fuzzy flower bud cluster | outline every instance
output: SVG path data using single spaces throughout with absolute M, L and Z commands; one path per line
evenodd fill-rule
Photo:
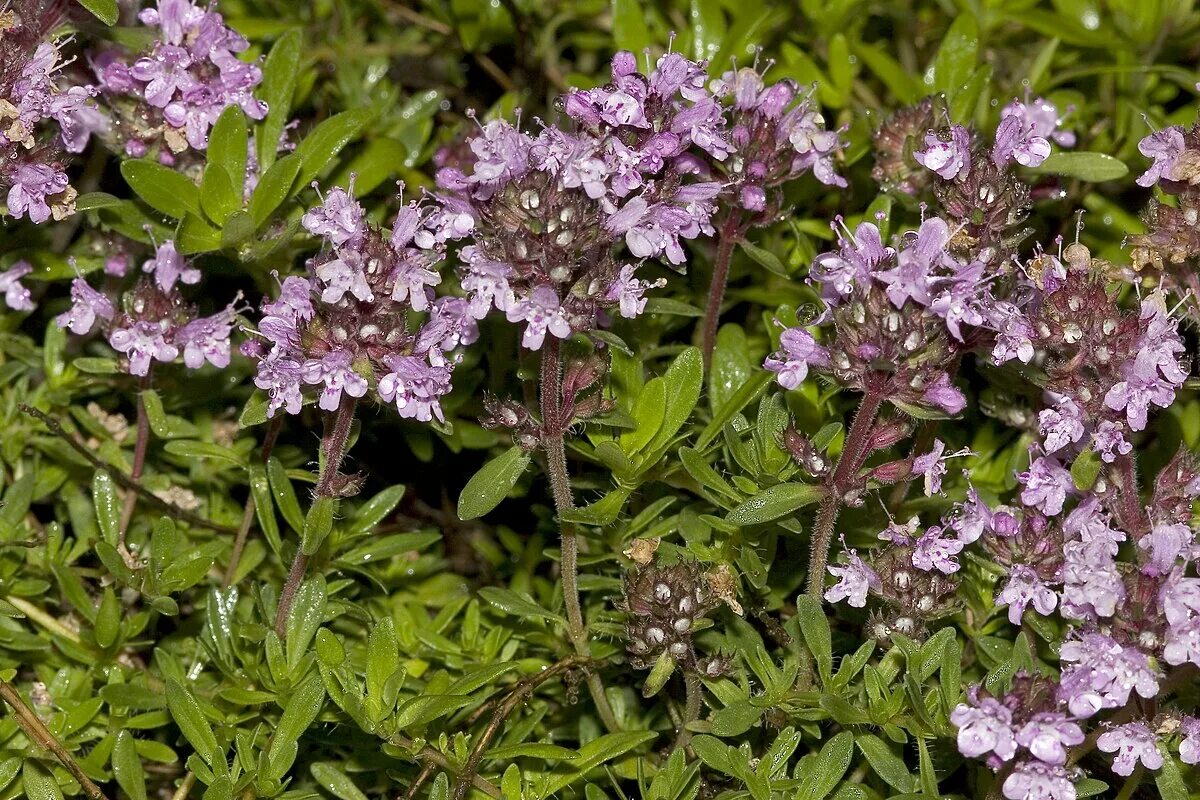
M 51 32 L 61 21 L 62 10 L 55 4 L 38 0 L 22 0 L 12 5 L 0 6 L 0 142 L 0 195 L 9 215 L 39 224 L 51 219 L 60 220 L 74 212 L 75 189 L 70 186 L 66 171 L 68 154 L 80 153 L 86 144 L 89 128 L 98 116 L 92 100 L 97 90 L 92 86 L 72 81 L 68 74 L 69 60 L 63 61 L 61 50 L 71 39 L 51 40 Z
M 433 268 L 443 257 L 437 233 L 442 222 L 441 211 L 413 202 L 400 209 L 389 235 L 369 224 L 351 189 L 334 188 L 301 219 L 305 229 L 322 239 L 326 247 L 310 261 L 308 275 L 285 277 L 277 299 L 264 301 L 256 334 L 243 349 L 258 362 L 255 385 L 268 394 L 268 414 L 301 412 L 306 390 L 318 393 L 317 406 L 326 411 L 336 411 L 346 398 L 362 398 L 369 393 L 382 404 L 394 407 L 401 416 L 425 422 L 444 419 L 440 399 L 450 391 L 457 349 L 476 340 L 478 333 L 465 299 L 435 296 L 433 289 L 442 279 Z M 425 313 L 426 321 L 414 327 L 409 312 Z
M 113 131 L 127 156 L 139 157 L 156 148 L 160 159 L 170 162 L 174 154 L 207 148 L 209 132 L 221 113 L 229 106 L 239 106 L 250 119 L 259 120 L 265 117 L 268 107 L 253 94 L 262 80 L 261 68 L 238 57 L 250 46 L 244 37 L 227 26 L 214 6 L 197 6 L 193 0 L 159 0 L 156 6 L 142 10 L 138 18 L 155 36 L 152 45 L 144 52 L 133 57 L 118 49 L 99 54 L 92 63 L 105 104 L 110 111 Z
M 637 277 L 645 259 L 661 259 L 678 268 L 687 261 L 681 242 L 713 233 L 710 221 L 720 183 L 696 179 L 689 165 L 697 156 L 724 159 L 730 152 L 721 108 L 706 88 L 703 67 L 671 52 L 661 57 L 649 76 L 639 71 L 632 53 L 619 53 L 612 62 L 611 84 L 597 89 L 570 92 L 561 103 L 569 123 L 565 127 L 546 126 L 535 136 L 501 120 L 488 121 L 469 143 L 470 154 L 460 166 L 445 165 L 436 176 L 442 192 L 427 227 L 431 245 L 457 240 L 462 285 L 473 317 L 480 320 L 494 309 L 522 327 L 522 346 L 537 351 L 549 337 L 561 339 L 602 326 L 610 310 L 632 319 L 645 311 L 646 291 L 663 283 Z
M 693 645 L 693 633 L 699 620 L 708 616 L 717 607 L 717 600 L 701 567 L 693 561 L 664 566 L 654 562 L 636 568 L 626 574 L 622 606 L 629 616 L 626 625 L 627 649 L 631 657 L 630 662 L 637 669 L 649 669 L 664 653 L 686 669 L 695 670 L 700 666 Z
M 229 366 L 231 359 L 231 334 L 237 323 L 240 296 L 214 314 L 203 316 L 185 296 L 183 286 L 199 284 L 202 272 L 177 251 L 174 241 L 167 240 L 157 246 L 153 257 L 144 261 L 141 274 L 130 283 L 124 280 L 125 269 L 111 271 L 101 288 L 96 288 L 82 275 L 73 279 L 70 292 L 71 306 L 55 318 L 56 325 L 78 336 L 87 336 L 97 329 L 106 334 L 110 346 L 124 356 L 127 371 L 134 376 L 147 377 L 155 363 L 166 364 L 181 360 L 188 369 L 199 369 L 207 363 L 222 369 Z

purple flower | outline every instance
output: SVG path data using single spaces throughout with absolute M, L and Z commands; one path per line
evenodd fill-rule
M 435 300 L 431 307 L 429 320 L 419 337 L 417 351 L 421 352 L 420 343 L 426 336 L 425 329 L 436 328 L 445 332 L 436 339 L 436 346 L 445 353 L 458 347 L 471 345 L 479 339 L 479 331 L 477 323 L 471 311 L 469 302 L 465 298 L 445 296 Z
M 1067 762 L 1067 748 L 1082 744 L 1085 740 L 1085 736 L 1078 723 L 1059 712 L 1042 712 L 1033 715 L 1016 734 L 1017 743 L 1028 750 L 1036 758 L 1048 764 L 1063 765 Z
M 763 365 L 766 370 L 777 373 L 777 382 L 786 390 L 795 390 L 805 379 L 811 364 L 823 365 L 826 361 L 827 353 L 803 327 L 785 328 L 780 338 L 780 349 L 766 358 Z
M 179 282 L 190 285 L 198 283 L 201 277 L 200 270 L 192 266 L 177 250 L 175 244 L 172 240 L 166 240 L 156 248 L 155 257 L 144 262 L 143 271 L 147 273 L 153 273 L 156 283 L 164 292 L 168 292 Z
M 1126 590 L 1123 578 L 1114 559 L 1115 549 L 1110 553 L 1103 539 L 1095 539 L 1090 542 L 1069 542 L 1064 545 L 1063 551 L 1062 582 L 1062 611 L 1065 616 L 1081 619 L 1107 618 L 1114 616 L 1118 607 L 1126 600 Z
M 532 140 L 504 120 L 493 120 L 482 126 L 480 135 L 471 139 L 469 145 L 476 158 L 473 172 L 468 181 L 476 186 L 476 196 L 482 198 L 490 197 L 497 189 L 528 171 Z
M 1200 578 L 1187 578 L 1173 572 L 1169 580 L 1163 582 L 1159 595 L 1159 604 L 1167 621 L 1169 626 L 1181 626 L 1200 613 Z
M 303 400 L 301 389 L 302 366 L 297 360 L 280 354 L 273 353 L 259 361 L 254 383 L 260 389 L 268 393 L 268 416 L 273 417 L 281 407 L 289 414 L 298 414 L 302 408 Z
M 981 262 L 974 262 L 957 270 L 956 274 L 943 280 L 941 288 L 934 295 L 929 305 L 930 310 L 942 317 L 950 334 L 959 341 L 963 341 L 961 325 L 982 326 L 988 321 L 982 312 L 979 296 L 983 284 L 982 277 L 984 266 Z
M 899 309 L 910 299 L 918 305 L 928 306 L 932 300 L 930 291 L 935 279 L 931 273 L 935 268 L 955 265 L 945 249 L 951 237 L 951 233 L 945 221 L 937 217 L 930 217 L 922 223 L 910 245 L 900 251 L 896 267 L 890 270 L 875 272 L 874 277 L 886 286 L 886 293 L 894 305 Z
M 1027 167 L 1036 167 L 1046 160 L 1052 150 L 1048 141 L 1036 133 L 1035 126 L 1016 116 L 1005 116 L 1001 121 L 997 129 L 992 158 L 996 166 L 1002 168 L 1011 161 Z
M 109 298 L 104 294 L 92 288 L 83 277 L 77 277 L 72 281 L 70 293 L 73 304 L 69 310 L 55 317 L 55 321 L 59 328 L 67 328 L 77 335 L 85 335 L 91 331 L 97 320 L 111 321 L 115 315 L 115 309 Z
M 1051 139 L 1062 147 L 1073 147 L 1076 140 L 1074 132 L 1060 130 L 1063 123 L 1056 106 L 1041 96 L 1031 102 L 1022 102 L 1015 99 L 1001 110 L 1001 117 L 1017 117 L 1025 128 L 1031 130 L 1034 136 Z M 1067 111 L 1068 115 L 1072 109 L 1068 107 Z
M 166 322 L 136 321 L 126 328 L 116 328 L 110 333 L 109 341 L 113 348 L 125 354 L 129 361 L 130 373 L 136 376 L 148 375 L 152 360 L 163 362 L 172 362 L 179 354 L 178 348 L 166 340 L 169 327 Z
M 348 292 L 359 301 L 370 302 L 375 299 L 360 265 L 361 256 L 353 250 L 345 250 L 341 257 L 335 258 L 316 267 L 315 274 L 325 285 L 321 295 L 322 302 L 333 304 L 340 303 Z
M 822 298 L 829 304 L 835 304 L 851 293 L 856 285 L 863 285 L 869 282 L 874 271 L 895 256 L 895 250 L 883 245 L 880 232 L 877 226 L 864 222 L 859 225 L 852 234 L 839 235 L 839 251 L 819 254 L 814 260 L 810 273 L 811 278 L 821 284 Z
M 1033 460 L 1028 471 L 1017 476 L 1022 485 L 1021 502 L 1026 505 L 1037 508 L 1049 517 L 1061 513 L 1067 494 L 1074 492 L 1074 484 L 1069 471 L 1063 468 L 1053 456 L 1039 456 Z
M 1034 355 L 1034 348 L 1032 340 L 1032 328 L 1029 321 L 1017 306 L 1007 301 L 996 301 L 989 310 L 989 324 L 996 332 L 996 340 L 992 353 L 992 358 L 995 363 L 1002 364 L 1015 358 L 1024 363 L 1029 363 Z
M 1188 663 L 1200 666 L 1200 617 L 1195 617 L 1181 624 L 1169 626 L 1166 634 L 1166 638 L 1163 650 L 1163 659 L 1168 665 L 1177 666 Z
M 27 215 L 31 222 L 38 224 L 46 222 L 52 215 L 58 219 L 70 212 L 63 207 L 57 206 L 52 209 L 46 198 L 62 193 L 68 189 L 68 179 L 65 172 L 53 165 L 30 163 L 22 163 L 11 174 L 12 185 L 7 196 L 8 211 L 14 218 L 19 219 Z
M 1006 800 L 1076 800 L 1076 790 L 1065 768 L 1035 760 L 1026 760 L 1018 763 L 1003 783 L 1002 790 Z
M 462 248 L 461 257 L 469 264 L 461 282 L 463 290 L 467 293 L 472 316 L 476 319 L 483 319 L 493 307 L 500 311 L 506 311 L 515 301 L 508 280 L 513 271 L 509 265 L 486 258 L 479 249 L 473 246 Z
M 1142 155 L 1152 159 L 1153 164 L 1136 181 L 1139 186 L 1149 187 L 1160 181 L 1165 174 L 1169 176 L 1173 173 L 1177 160 L 1186 148 L 1183 131 L 1179 126 L 1172 126 L 1150 134 L 1139 142 L 1138 149 Z
M 506 311 L 507 319 L 511 322 L 525 322 L 526 326 L 521 344 L 528 349 L 537 350 L 541 347 L 546 333 L 561 339 L 570 337 L 572 329 L 553 287 L 542 285 L 533 290 L 528 298 L 519 300 L 508 307 Z
M 1017 746 L 1012 723 L 1012 714 L 1009 708 L 993 697 L 979 697 L 978 686 L 968 689 L 968 703 L 961 703 L 951 712 L 949 720 L 957 729 L 957 743 L 960 753 L 970 758 L 977 758 L 993 754 L 1003 762 L 1014 758 Z
M 1116 775 L 1129 776 L 1133 771 L 1139 760 L 1147 769 L 1156 770 L 1163 766 L 1163 758 L 1157 746 L 1157 738 L 1153 730 L 1143 722 L 1131 722 L 1111 727 L 1097 738 L 1097 748 L 1103 752 L 1116 754 L 1111 768 Z
M 926 572 L 936 570 L 944 574 L 951 574 L 959 570 L 960 566 L 955 558 L 965 545 L 962 541 L 945 535 L 945 529 L 939 526 L 930 526 L 915 542 L 912 557 L 913 566 Z
M 21 283 L 21 279 L 32 272 L 32 265 L 25 261 L 18 261 L 8 270 L 0 273 L 0 290 L 4 295 L 5 304 L 14 311 L 30 311 L 35 308 L 30 290 Z
M 1079 441 L 1084 436 L 1083 412 L 1073 398 L 1065 395 L 1059 398 L 1054 408 L 1041 411 L 1039 415 L 1039 431 L 1044 437 L 1043 449 L 1048 455 Z
M 360 398 L 366 394 L 368 387 L 367 381 L 355 372 L 352 367 L 352 358 L 349 351 L 341 349 L 331 351 L 320 359 L 309 359 L 303 363 L 302 379 L 309 384 L 325 384 L 318 403 L 321 409 L 332 412 L 339 408 L 343 393 L 355 398 Z
M 1142 567 L 1143 572 L 1150 575 L 1167 575 L 1181 557 L 1189 560 L 1195 547 L 1194 535 L 1189 526 L 1183 523 L 1158 523 L 1153 526 L 1151 532 L 1138 540 L 1139 549 L 1148 553 L 1149 559 Z
M 1132 450 L 1132 444 L 1125 438 L 1122 425 L 1117 422 L 1106 420 L 1101 422 L 1093 433 L 1091 445 L 1105 463 L 1113 463 L 1119 455 L 1128 455 Z
M 1158 673 L 1153 669 L 1146 655 L 1134 647 L 1123 647 L 1110 637 L 1097 631 L 1083 634 L 1080 638 L 1066 641 L 1061 647 L 1060 658 L 1064 665 L 1059 688 L 1059 698 L 1067 703 L 1069 711 L 1077 717 L 1090 717 L 1103 708 L 1117 708 L 1127 705 L 1132 691 L 1144 698 L 1154 698 L 1159 692 Z
M 198 369 L 207 361 L 220 369 L 229 366 L 231 356 L 231 348 L 230 337 L 237 311 L 232 303 L 229 307 L 209 317 L 199 318 L 189 322 L 178 331 L 174 341 L 176 345 L 182 346 L 184 363 L 189 369 Z
M 301 219 L 302 226 L 312 234 L 323 237 L 335 247 L 340 247 L 348 244 L 352 246 L 360 241 L 365 230 L 365 213 L 361 205 L 356 201 L 351 192 L 335 186 L 322 200 L 322 204 L 307 212 Z
M 427 287 L 437 286 L 441 281 L 441 277 L 438 273 L 428 269 L 424 261 L 414 257 L 403 259 L 392 272 L 393 287 L 391 295 L 396 302 L 402 302 L 407 298 L 411 307 L 417 311 L 423 311 L 429 308 L 431 292 Z
M 996 597 L 997 604 L 1008 604 L 1008 620 L 1014 625 L 1020 625 L 1026 607 L 1032 604 L 1037 613 L 1045 617 L 1054 612 L 1058 599 L 1054 591 L 1047 586 L 1035 571 L 1024 565 L 1018 564 L 1012 567 L 1008 582 L 1005 587 Z
M 1180 760 L 1186 764 L 1200 764 L 1200 717 L 1184 716 L 1181 722 L 1181 730 L 1184 737 L 1180 744 L 1179 749 Z
M 912 474 L 924 476 L 925 495 L 930 496 L 941 491 L 942 480 L 947 471 L 943 455 L 945 448 L 944 442 L 939 439 L 935 438 L 931 451 L 921 456 L 914 458 L 912 464 Z
M 643 313 L 647 302 L 644 295 L 647 290 L 660 287 L 666 284 L 665 279 L 659 279 L 653 282 L 640 280 L 634 277 L 636 266 L 626 264 L 621 267 L 619 274 L 606 291 L 603 297 L 610 302 L 618 302 L 619 312 L 622 317 L 633 319 Z
M 177 92 L 187 90 L 197 83 L 188 71 L 193 59 L 186 49 L 175 45 L 161 44 L 152 57 L 139 59 L 129 71 L 134 79 L 146 83 L 144 94 L 147 103 L 158 108 L 165 108 L 172 100 Z
M 959 540 L 966 544 L 975 543 L 986 531 L 1002 536 L 1010 536 L 1016 533 L 1017 523 L 1010 510 L 1003 505 L 993 510 L 981 499 L 974 487 L 968 487 L 966 501 L 956 505 L 954 512 L 948 519 L 948 525 L 957 532 Z
M 379 380 L 378 391 L 380 398 L 385 401 L 394 403 L 401 417 L 427 422 L 435 418 L 441 422 L 445 421 L 439 400 L 451 390 L 451 365 L 432 366 L 424 359 L 413 356 L 397 355 L 385 359 L 390 371 Z
M 939 408 L 952 415 L 957 414 L 966 407 L 966 399 L 962 392 L 950 382 L 949 375 L 943 372 L 938 374 L 935 380 L 926 387 L 922 395 L 922 401 L 933 407 Z
M 308 278 L 297 276 L 290 276 L 281 281 L 279 296 L 275 301 L 264 303 L 262 310 L 264 315 L 278 317 L 293 322 L 311 320 L 314 314 L 314 308 L 312 302 L 312 285 Z
M 846 560 L 846 565 L 829 565 L 826 570 L 839 581 L 824 592 L 824 599 L 832 604 L 845 600 L 852 607 L 861 608 L 865 606 L 869 590 L 878 590 L 882 587 L 878 574 L 859 557 L 854 549 L 847 549 L 844 553 Z
M 967 129 L 959 125 L 951 125 L 949 129 L 949 138 L 944 140 L 935 131 L 929 131 L 924 138 L 924 149 L 913 153 L 913 157 L 918 163 L 936 173 L 945 180 L 953 180 L 965 171 L 970 170 L 970 159 L 971 137 Z

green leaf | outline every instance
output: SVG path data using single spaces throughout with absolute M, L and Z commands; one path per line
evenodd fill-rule
M 205 173 L 205 180 L 208 180 L 208 170 L 215 166 L 220 167 L 229 181 L 232 188 L 236 189 L 237 207 L 241 208 L 242 186 L 245 177 L 248 152 L 248 134 L 246 116 L 239 106 L 231 104 L 222 113 L 212 128 L 206 153 L 209 166 Z
M 911 793 L 915 788 L 912 774 L 904 760 L 893 752 L 890 746 L 873 734 L 860 734 L 855 738 L 855 743 L 863 754 L 874 772 L 891 787 L 902 793 Z
M 822 748 L 817 756 L 815 766 L 808 779 L 800 790 L 799 796 L 811 800 L 820 800 L 830 794 L 845 774 L 851 763 L 854 745 L 854 735 L 848 731 L 843 731 L 832 738 Z
M 833 661 L 831 633 L 829 623 L 821 603 L 806 595 L 800 595 L 796 601 L 796 610 L 799 623 L 805 642 L 817 665 L 819 674 L 823 683 L 829 682 L 832 676 L 832 665 Z
M 116 24 L 119 18 L 119 8 L 117 4 L 117 0 L 79 0 L 80 5 L 92 13 L 95 17 L 108 26 L 112 26 Z
M 1126 164 L 1110 155 L 1097 152 L 1077 151 L 1073 152 L 1054 152 L 1034 171 L 1041 174 L 1049 174 L 1078 179 L 1094 183 L 1121 179 L 1127 175 L 1129 170 Z
M 734 525 L 745 526 L 760 524 L 784 517 L 822 498 L 827 491 L 821 486 L 788 482 L 775 485 L 753 496 L 726 515 L 726 521 Z
M 28 758 L 24 761 L 22 772 L 22 786 L 25 797 L 29 800 L 63 800 L 63 795 L 57 783 L 53 777 L 36 759 Z
M 277 457 L 272 456 L 268 461 L 267 471 L 274 500 L 281 513 L 293 530 L 299 533 L 304 530 L 305 522 L 305 516 L 301 509 L 285 467 Z
M 186 214 L 177 232 L 176 241 L 179 251 L 185 255 L 192 255 L 214 251 L 221 247 L 222 239 L 221 230 L 207 222 L 198 212 L 194 214 Z
M 166 694 L 168 708 L 173 719 L 180 730 L 199 756 L 211 767 L 219 760 L 224 760 L 213 731 L 200 706 L 189 687 L 172 678 L 168 678 Z
M 367 796 L 360 790 L 348 776 L 331 763 L 325 762 L 315 762 L 310 767 L 310 772 L 312 776 L 322 787 L 341 800 L 367 800 Z
M 625 731 L 601 736 L 589 742 L 580 748 L 578 757 L 569 764 L 573 771 L 563 774 L 555 773 L 543 788 L 542 796 L 551 797 L 583 775 L 602 764 L 611 761 L 640 746 L 657 738 L 659 734 L 653 731 Z
M 293 153 L 273 163 L 261 177 L 251 197 L 248 209 L 255 226 L 260 228 L 290 195 L 301 166 L 299 158 Z
M 146 800 L 147 796 L 145 782 L 145 777 L 141 758 L 137 751 L 134 738 L 128 731 L 122 730 L 117 735 L 111 759 L 113 771 L 118 784 L 130 800 Z
M 317 497 L 313 502 L 303 522 L 301 542 L 301 551 L 306 555 L 310 556 L 316 553 L 325 539 L 332 530 L 334 519 L 338 504 L 336 498 L 324 497 Z
M 370 533 L 372 529 L 387 517 L 397 507 L 405 492 L 405 487 L 401 485 L 394 485 L 380 492 L 356 510 L 347 527 L 348 531 L 354 535 L 364 535 Z
M 351 141 L 356 139 L 375 114 L 370 108 L 359 108 L 342 112 L 325 120 L 314 128 L 297 147 L 293 154 L 299 159 L 301 165 L 297 178 L 301 187 L 309 182 Z
M 563 617 L 548 610 L 511 590 L 498 587 L 484 587 L 479 590 L 480 597 L 490 604 L 515 617 L 535 617 L 542 618 L 565 624 Z
M 106 587 L 101 599 L 94 623 L 94 636 L 100 647 L 107 649 L 117 642 L 120 632 L 120 625 L 122 610 L 112 587 Z
M 948 98 L 953 99 L 965 85 L 977 66 L 977 57 L 980 35 L 978 23 L 973 13 L 963 12 L 958 15 L 943 38 L 933 65 L 934 85 L 935 89 L 946 94 Z
M 470 478 L 460 494 L 457 508 L 459 518 L 464 521 L 479 518 L 494 509 L 510 492 L 530 462 L 530 455 L 519 446 L 515 445 L 504 453 L 492 459 Z
M 201 214 L 198 188 L 192 181 L 181 173 L 150 160 L 137 159 L 123 161 L 120 170 L 127 183 L 140 198 L 157 211 L 177 219 L 182 219 L 189 214 L 197 215 Z
M 395 723 L 397 728 L 404 729 L 414 726 L 426 724 L 454 712 L 473 701 L 469 695 L 422 695 L 407 701 L 401 705 L 397 712 Z
M 210 459 L 222 461 L 243 467 L 245 466 L 245 460 L 239 453 L 228 447 L 210 442 L 194 440 L 171 440 L 164 445 L 164 450 L 169 453 L 189 460 Z
M 1102 463 L 1097 453 L 1090 448 L 1082 451 L 1074 460 L 1070 469 L 1070 473 L 1076 488 L 1081 491 L 1087 491 L 1091 489 L 1099 476 L 1102 467 Z
M 783 277 L 788 277 L 789 273 L 787 267 L 779 257 L 773 253 L 748 241 L 741 241 L 740 245 L 750 258 L 770 272 Z
M 652 37 L 647 22 L 646 8 L 637 0 L 612 0 L 612 37 L 618 49 L 631 51 L 636 57 L 653 44 Z
M 1173 755 L 1165 755 L 1163 759 L 1163 765 L 1155 775 L 1155 784 L 1161 800 L 1189 800 L 1189 789 L 1184 779 L 1178 762 Z
M 267 104 L 268 110 L 267 116 L 259 126 L 256 138 L 256 145 L 261 169 L 268 171 L 275 162 L 279 141 L 289 117 L 298 74 L 302 43 L 300 30 L 291 29 L 278 38 L 265 59 L 259 95 Z
M 288 618 L 286 634 L 286 653 L 288 670 L 294 674 L 306 654 L 313 637 L 324 618 L 327 591 L 325 579 L 318 575 L 303 583 L 296 593 Z
M 655 696 L 666 684 L 674 672 L 676 665 L 675 661 L 665 649 L 659 656 L 647 677 L 642 688 L 642 697 L 647 698 Z
M 208 219 L 220 227 L 234 211 L 241 209 L 241 191 L 236 191 L 229 175 L 223 167 L 218 164 L 210 164 L 206 169 L 203 176 L 200 193 L 201 205 Z
M 121 511 L 121 504 L 117 496 L 114 482 L 107 472 L 98 469 L 94 474 L 92 485 L 93 500 L 95 507 L 96 517 L 104 540 L 110 544 L 116 545 L 118 537 L 118 530 Z
M 285 707 L 268 749 L 268 756 L 271 762 L 272 777 L 281 778 L 290 768 L 295 759 L 297 751 L 297 744 L 320 712 L 325 700 L 325 688 L 320 676 L 314 672 L 300 685 L 289 699 Z

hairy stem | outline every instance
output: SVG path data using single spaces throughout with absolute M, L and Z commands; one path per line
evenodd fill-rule
M 35 745 L 52 753 L 80 785 L 90 800 L 108 800 L 102 790 L 85 774 L 80 766 L 43 723 L 37 715 L 25 702 L 14 686 L 0 679 L 0 697 L 12 708 L 14 720 L 26 735 Z
M 137 482 L 141 477 L 145 463 L 150 431 L 143 393 L 150 388 L 150 373 L 140 379 L 140 389 L 137 400 L 136 437 L 133 461 L 130 476 L 131 481 Z M 119 523 L 117 539 L 117 549 L 128 564 L 134 565 L 126 547 L 126 535 L 136 507 L 138 496 L 137 492 L 129 491 L 126 495 Z
M 677 750 L 687 747 L 691 737 L 691 733 L 687 726 L 698 719 L 701 711 L 702 693 L 702 684 L 700 678 L 695 672 L 687 671 L 684 675 L 686 695 L 685 708 L 673 749 Z
M 546 468 L 561 529 L 561 570 L 564 601 L 568 622 L 568 635 L 577 653 L 584 657 L 591 657 L 582 609 L 578 585 L 578 534 L 571 523 L 565 521 L 561 518 L 574 507 L 565 452 L 564 434 L 567 420 L 562 419 L 562 360 L 559 340 L 549 336 L 543 345 L 540 375 L 540 401 L 543 430 L 542 443 L 546 461 Z M 599 675 L 593 672 L 588 675 L 587 684 L 598 712 L 606 728 L 613 732 L 621 729 L 608 701 Z
M 1116 473 L 1116 481 L 1120 502 L 1119 516 L 1125 530 L 1129 532 L 1134 540 L 1149 532 L 1151 525 L 1146 511 L 1141 502 L 1133 456 L 1128 454 L 1119 456 L 1114 465 Z
M 862 398 L 848 433 L 837 464 L 830 474 L 826 482 L 827 493 L 820 505 L 812 531 L 808 583 L 808 595 L 820 603 L 824 584 L 825 572 L 836 521 L 845 493 L 849 489 L 848 482 L 859 470 L 868 452 L 869 435 L 884 399 L 883 392 L 869 386 Z
M 232 583 L 248 538 L 249 531 L 253 522 L 256 510 L 256 505 L 253 492 L 250 492 L 245 503 L 242 520 L 236 535 L 229 563 L 224 576 L 222 584 L 223 588 L 228 588 Z M 271 455 L 283 421 L 284 416 L 280 415 L 270 421 L 262 446 L 260 457 L 262 462 L 266 463 Z
M 715 340 L 719 323 L 720 311 L 724 296 L 734 248 L 741 234 L 736 217 L 731 216 L 717 233 L 718 241 L 702 332 L 702 349 L 705 368 L 709 367 L 715 346 Z
M 317 482 L 313 495 L 315 500 L 336 498 L 334 484 L 344 457 L 356 409 L 356 399 L 344 393 L 339 408 L 325 417 L 325 429 L 321 444 L 322 460 Z M 279 599 L 274 627 L 277 635 L 281 638 L 285 636 L 288 619 L 295 596 L 306 574 L 309 557 L 301 547 L 297 552 L 290 569 Z

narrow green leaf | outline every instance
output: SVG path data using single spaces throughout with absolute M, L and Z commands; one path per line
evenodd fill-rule
M 146 800 L 147 796 L 145 782 L 145 775 L 141 758 L 137 751 L 134 738 L 127 730 L 121 730 L 117 736 L 111 759 L 113 771 L 118 784 L 130 800 Z
M 299 158 L 293 153 L 273 163 L 262 175 L 250 199 L 249 212 L 256 228 L 261 227 L 291 194 L 292 188 L 296 181 L 301 165 Z
M 237 104 L 231 104 L 225 108 L 211 130 L 207 150 L 208 167 L 217 166 L 221 168 L 230 182 L 230 186 L 235 189 L 238 200 L 237 207 L 241 206 L 242 187 L 245 177 L 248 152 L 248 132 L 245 114 Z M 206 182 L 208 177 L 206 168 L 205 177 Z
M 823 683 L 829 682 L 832 676 L 832 641 L 829 623 L 821 603 L 804 594 L 796 599 L 797 618 L 806 644 L 816 663 Z
M 530 454 L 515 444 L 509 450 L 486 463 L 467 483 L 460 494 L 457 508 L 459 518 L 464 521 L 479 518 L 492 510 L 507 496 L 530 462 Z
M 565 624 L 563 617 L 548 610 L 511 590 L 498 587 L 484 587 L 479 590 L 480 597 L 490 604 L 515 617 L 535 617 L 542 618 Z
M 98 19 L 106 25 L 111 26 L 115 25 L 119 18 L 119 8 L 117 4 L 117 0 L 79 0 L 80 5 L 92 13 Z
M 269 170 L 275 162 L 280 138 L 289 117 L 298 74 L 302 43 L 300 30 L 292 29 L 280 36 L 272 47 L 263 64 L 263 76 L 259 94 L 267 104 L 268 110 L 267 116 L 259 126 L 256 138 L 256 144 L 261 170 Z
M 860 734 L 855 738 L 855 743 L 866 758 L 872 769 L 884 782 L 901 793 L 911 793 L 915 788 L 912 774 L 904 760 L 893 752 L 890 746 L 874 734 Z
M 351 141 L 357 138 L 374 114 L 370 108 L 358 108 L 339 113 L 318 124 L 300 143 L 294 152 L 301 165 L 297 178 L 301 187 L 309 182 Z
M 1035 171 L 1041 174 L 1049 174 L 1078 179 L 1094 183 L 1121 179 L 1127 175 L 1129 170 L 1126 164 L 1110 155 L 1097 152 L 1075 151 L 1052 153 Z
M 310 767 L 310 772 L 313 778 L 324 788 L 340 800 L 367 800 L 367 796 L 360 790 L 348 776 L 334 765 L 327 762 L 315 762 Z
M 218 759 L 223 760 L 223 755 L 219 752 L 217 741 L 210 725 L 190 688 L 172 678 L 168 678 L 166 696 L 169 712 L 184 736 L 203 760 L 212 767 Z
M 788 482 L 775 485 L 753 496 L 726 515 L 726 520 L 732 524 L 742 526 L 761 524 L 789 515 L 797 510 L 822 498 L 826 491 L 822 486 Z

